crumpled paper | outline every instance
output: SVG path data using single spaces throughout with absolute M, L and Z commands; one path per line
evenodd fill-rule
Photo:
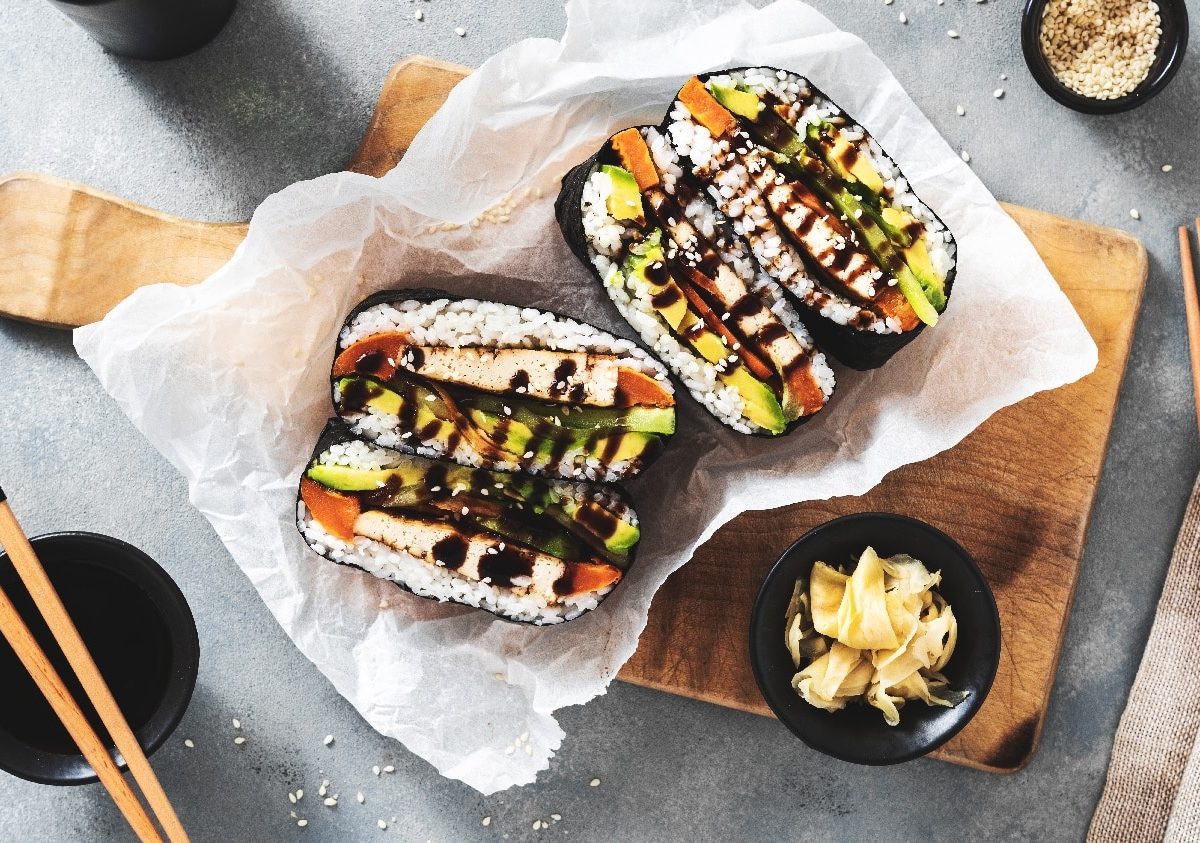
M 75 346 L 131 420 L 188 479 L 192 503 L 205 515 L 289 636 L 369 722 L 450 776 L 486 793 L 535 780 L 565 736 L 553 712 L 600 695 L 635 649 L 655 589 L 718 527 L 744 510 L 866 492 L 891 470 L 952 447 L 997 409 L 1092 372 L 1098 354 L 1083 325 L 1023 234 L 924 117 L 867 45 L 799 1 L 781 0 L 760 11 L 742 2 L 569 0 L 565 38 L 524 40 L 494 57 L 457 87 L 396 168 L 382 180 L 344 172 L 296 184 L 268 198 L 255 213 L 248 237 L 229 263 L 198 287 L 161 285 L 139 290 L 99 323 L 77 330 Z M 681 392 L 679 435 L 647 474 L 630 485 L 645 527 L 638 563 L 602 608 L 562 627 L 534 628 L 499 621 L 484 612 L 415 598 L 363 573 L 330 564 L 307 550 L 294 526 L 296 483 L 330 409 L 328 374 L 338 327 L 352 304 L 378 289 L 435 283 L 456 293 L 547 307 L 632 337 L 598 285 L 568 251 L 554 224 L 551 205 L 561 175 L 620 127 L 659 120 L 680 83 L 695 71 L 755 63 L 800 70 L 870 129 L 959 239 L 959 276 L 945 317 L 880 371 L 859 374 L 840 369 L 833 403 L 812 422 L 781 441 L 744 437 L 721 427 Z M 508 223 L 465 224 L 510 194 L 515 205 Z

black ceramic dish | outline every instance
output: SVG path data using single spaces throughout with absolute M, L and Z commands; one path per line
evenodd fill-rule
M 198 672 L 199 646 L 194 618 L 179 588 L 153 559 L 126 542 L 94 533 L 66 532 L 40 536 L 30 540 L 147 756 L 159 748 L 178 725 L 190 701 Z M 97 778 L 6 642 L 0 639 L 0 674 L 3 678 L 5 702 L 0 707 L 0 768 L 26 779 L 43 784 L 72 785 L 96 782 Z M 103 728 L 5 554 L 0 554 L 0 584 L 14 603 L 100 735 Z
M 782 723 L 810 747 L 845 761 L 869 765 L 888 765 L 912 760 L 937 748 L 959 732 L 979 709 L 992 684 L 999 661 L 1000 627 L 995 601 L 985 580 L 967 551 L 939 530 L 916 519 L 885 513 L 864 513 L 837 518 L 810 531 L 788 548 L 767 575 L 757 598 L 750 623 L 750 657 L 757 683 L 767 703 Z M 939 591 L 953 609 L 959 625 L 958 643 L 944 672 L 952 689 L 969 691 L 969 697 L 955 708 L 933 707 L 915 700 L 904 704 L 899 725 L 888 727 L 879 709 L 854 703 L 837 712 L 828 712 L 809 705 L 790 686 L 796 670 L 784 643 L 785 611 L 797 579 L 807 579 L 814 563 L 819 560 L 832 564 L 852 563 L 870 545 L 883 557 L 905 552 L 923 561 L 929 569 L 943 572 Z
M 1090 114 L 1112 114 L 1130 110 L 1153 98 L 1167 86 L 1182 64 L 1188 40 L 1188 17 L 1184 0 L 1157 0 L 1162 30 L 1157 55 L 1145 80 L 1134 90 L 1125 96 L 1111 100 L 1100 100 L 1080 95 L 1057 80 L 1039 45 L 1043 12 L 1048 0 L 1026 0 L 1021 27 L 1022 47 L 1026 63 L 1033 77 L 1046 93 L 1060 103 L 1078 112 Z

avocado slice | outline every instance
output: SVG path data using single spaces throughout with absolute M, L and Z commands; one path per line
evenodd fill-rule
M 556 430 L 563 436 L 569 437 L 568 449 L 585 451 L 586 455 L 598 458 L 605 455 L 608 439 L 612 436 L 622 437 L 616 451 L 608 456 L 609 462 L 614 463 L 635 459 L 646 453 L 658 439 L 657 434 L 630 430 L 614 430 L 607 436 L 598 438 L 590 449 L 586 447 L 592 437 L 588 429 L 573 429 L 564 425 Z M 548 456 L 554 449 L 555 441 L 548 438 L 535 439 L 533 431 L 523 423 L 512 418 L 509 423 L 503 449 L 519 457 L 533 449 L 538 456 Z M 467 412 L 471 421 L 489 436 L 493 435 L 503 417 L 474 409 Z
M 756 120 L 763 105 L 759 96 L 753 92 L 739 89 L 733 86 L 710 84 L 709 89 L 718 102 L 731 112 L 751 120 Z
M 613 165 L 602 165 L 600 171 L 610 176 L 612 187 L 606 202 L 608 212 L 615 220 L 644 220 L 641 195 L 635 178 L 631 172 L 621 167 Z
M 671 434 L 675 429 L 675 408 L 643 407 L 622 408 L 600 407 L 575 407 L 516 398 L 509 396 L 502 397 L 482 393 L 460 399 L 463 406 L 496 416 L 511 414 L 512 418 L 528 427 L 546 419 L 556 418 L 562 427 L 579 430 L 597 430 L 601 429 L 630 430 L 650 433 Z
M 317 463 L 308 469 L 307 476 L 328 488 L 339 491 L 373 491 L 386 485 L 393 477 L 397 477 L 401 486 L 413 485 L 420 482 L 422 477 L 421 473 L 413 468 L 361 469 L 340 465 Z
M 624 555 L 640 540 L 640 531 L 639 527 L 622 519 L 617 519 L 614 531 L 604 539 L 604 545 L 610 551 Z M 564 499 L 561 504 L 561 508 L 566 515 L 579 524 L 588 524 L 587 512 L 581 514 L 581 509 L 589 508 L 598 509 L 595 503 L 588 503 L 582 507 L 578 502 L 572 499 Z M 604 517 L 610 517 L 606 511 Z
M 884 186 L 882 177 L 866 156 L 859 154 L 856 149 L 852 157 L 852 163 L 848 168 L 845 163 L 847 155 L 854 146 L 838 129 L 826 121 L 816 126 L 810 126 L 809 133 L 810 139 L 815 136 L 823 157 L 832 170 L 845 181 L 857 182 L 876 195 L 881 195 Z
M 577 560 L 585 555 L 577 540 L 570 534 L 553 522 L 546 524 L 549 529 L 532 528 L 528 526 L 515 524 L 504 518 L 492 518 L 466 519 L 472 523 L 507 540 L 539 550 L 564 560 Z
M 434 411 L 439 409 L 445 412 L 446 408 L 437 393 L 415 384 L 412 395 L 417 408 L 413 428 L 425 432 L 436 421 L 437 427 L 423 441 L 435 440 L 445 444 L 455 429 L 453 423 Z M 400 393 L 371 381 L 372 396 L 365 402 L 367 407 L 389 415 L 400 416 L 406 400 Z M 339 388 L 344 395 L 349 385 L 357 379 L 353 378 L 344 378 L 339 381 Z M 433 396 L 433 400 L 429 400 L 429 396 Z
M 686 297 L 668 274 L 660 284 L 649 278 L 645 270 L 652 264 L 665 260 L 661 244 L 661 231 L 656 229 L 647 240 L 636 246 L 626 264 L 627 278 L 635 284 L 643 285 L 655 296 L 674 290 L 674 294 L 665 296 L 662 304 L 654 304 L 656 310 L 677 335 L 681 337 L 709 362 L 716 363 L 726 359 L 733 353 L 722 338 L 708 327 L 701 318 L 689 308 Z M 744 367 L 740 366 L 730 372 L 718 375 L 720 380 L 735 389 L 743 400 L 743 415 L 753 423 L 775 434 L 782 433 L 787 424 L 779 401 L 770 387 L 750 374 Z

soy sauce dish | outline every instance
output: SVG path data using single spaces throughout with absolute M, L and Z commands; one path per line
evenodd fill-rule
M 988 695 L 998 667 L 1001 639 L 999 618 L 992 592 L 971 556 L 947 534 L 919 520 L 889 513 L 862 513 L 835 519 L 811 530 L 787 549 L 769 572 L 761 587 L 752 614 L 749 633 L 750 659 L 761 694 L 780 721 L 809 747 L 841 760 L 866 765 L 896 764 L 923 756 L 948 741 L 970 721 Z M 965 698 L 953 707 L 933 706 L 916 699 L 903 704 L 897 725 L 888 725 L 880 709 L 854 700 L 838 711 L 828 711 L 810 704 L 793 688 L 792 681 L 798 670 L 785 642 L 785 619 L 797 580 L 807 583 L 817 561 L 851 572 L 868 546 L 884 558 L 903 553 L 921 561 L 930 572 L 941 572 L 936 591 L 953 610 L 958 629 L 956 646 L 941 672 L 954 692 L 965 692 Z
M 181 591 L 164 570 L 144 552 L 120 540 L 94 533 L 66 532 L 35 537 L 30 541 L 147 756 L 159 748 L 176 728 L 188 706 L 198 675 L 199 646 L 195 621 Z M 92 783 L 98 779 L 6 641 L 0 638 L 0 674 L 4 683 L 4 704 L 0 706 L 0 770 L 42 784 L 71 785 Z M 0 583 L 99 734 L 106 735 L 82 688 L 5 554 L 0 554 Z

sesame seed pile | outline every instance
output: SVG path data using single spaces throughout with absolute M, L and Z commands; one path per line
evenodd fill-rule
M 1115 99 L 1130 93 L 1147 77 L 1156 54 L 1161 34 L 1159 8 L 1155 0 L 1050 0 L 1044 8 L 1040 42 L 1042 50 L 1053 72 L 1060 82 L 1080 94 L 1099 100 Z

